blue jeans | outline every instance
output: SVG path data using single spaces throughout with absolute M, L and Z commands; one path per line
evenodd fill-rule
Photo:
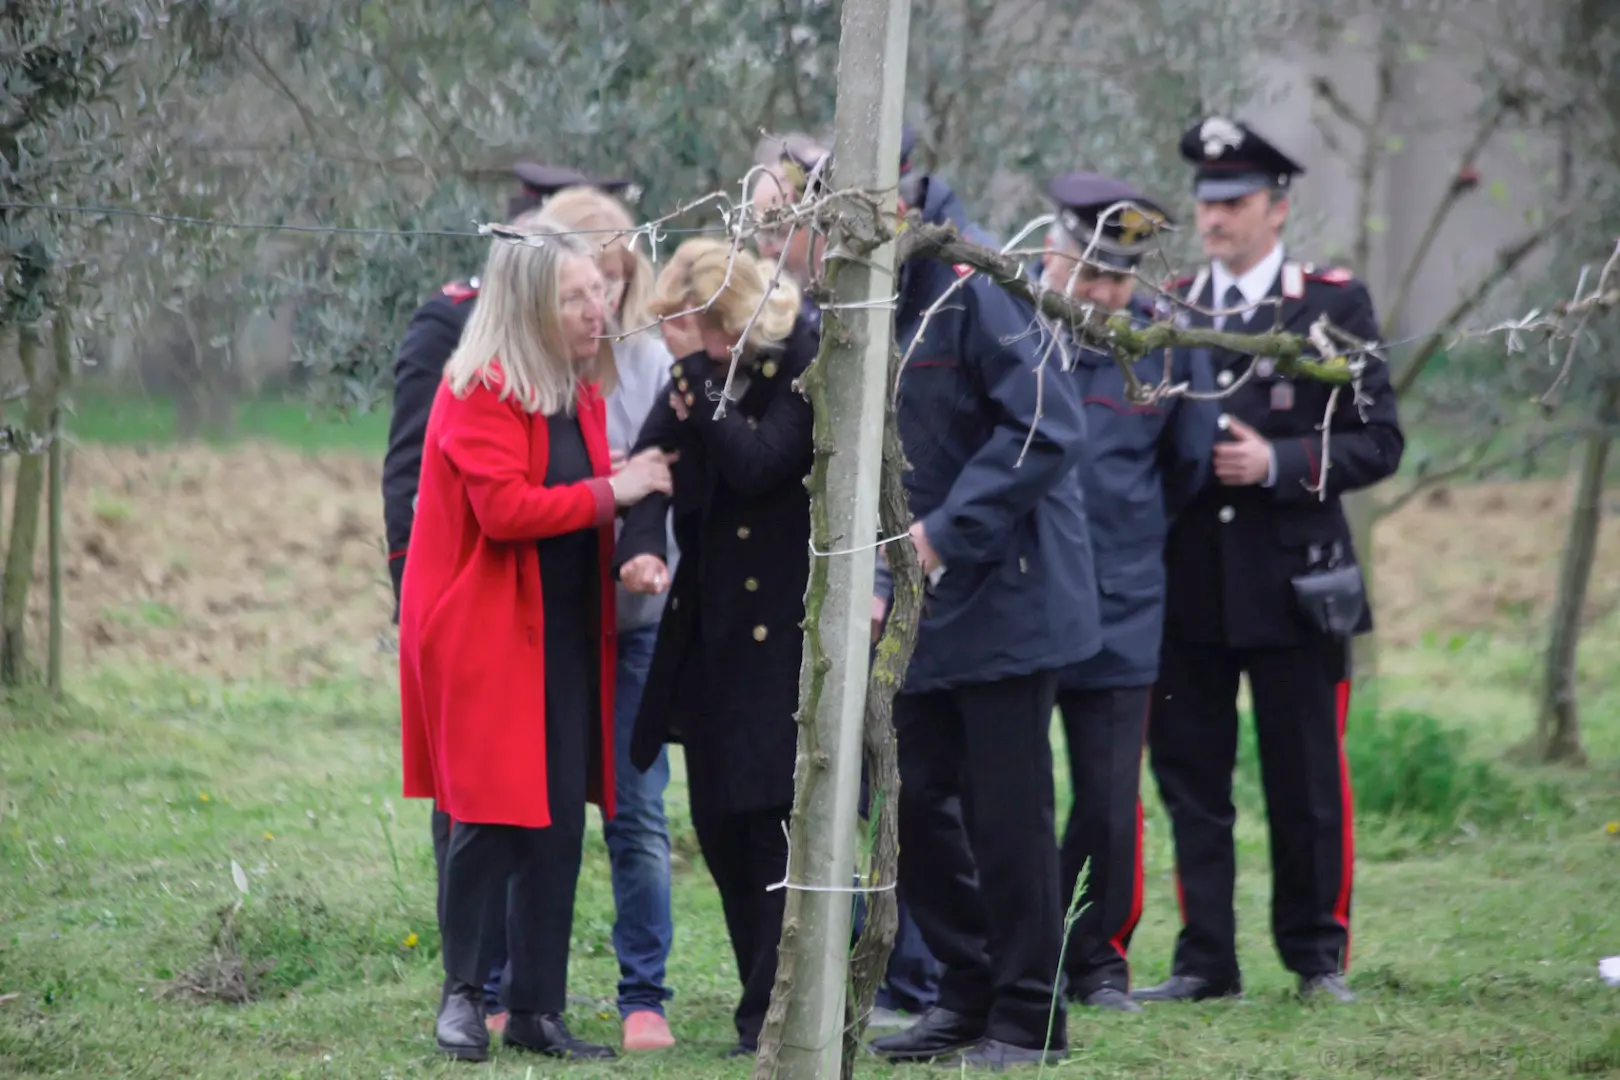
M 657 624 L 619 633 L 615 697 L 615 772 L 616 816 L 602 827 L 608 850 L 616 913 L 611 937 L 619 963 L 618 1005 L 622 1017 L 634 1011 L 651 1010 L 663 1015 L 663 1003 L 674 995 L 665 987 L 666 965 L 672 942 L 670 839 L 662 800 L 670 778 L 666 749 L 661 751 L 653 766 L 643 774 L 629 762 L 630 745 L 657 636 Z M 484 993 L 492 1011 L 506 957 L 500 954 L 491 971 Z

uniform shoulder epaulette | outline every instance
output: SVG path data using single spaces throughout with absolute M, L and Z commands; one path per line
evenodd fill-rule
M 1188 275 L 1172 280 L 1164 288 L 1171 289 L 1180 289 L 1192 283 L 1195 279 L 1196 275 Z
M 1311 264 L 1305 264 L 1304 271 L 1307 280 L 1337 285 L 1349 284 L 1355 280 L 1355 275 L 1351 270 L 1345 267 L 1334 267 L 1318 268 Z
M 478 295 L 478 286 L 476 281 L 470 282 L 455 281 L 446 284 L 440 289 L 441 294 L 447 297 L 454 303 L 461 303 Z

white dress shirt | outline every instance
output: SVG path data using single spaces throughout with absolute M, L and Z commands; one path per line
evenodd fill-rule
M 1281 270 L 1285 258 L 1283 245 L 1277 242 L 1266 256 L 1240 276 L 1236 276 L 1219 260 L 1212 261 L 1213 308 L 1219 309 L 1227 306 L 1223 298 L 1234 281 L 1243 296 L 1245 305 L 1256 305 L 1268 295 Z M 1252 321 L 1256 309 L 1251 307 L 1240 315 L 1245 325 Z M 1227 317 L 1216 317 L 1215 328 L 1222 329 Z

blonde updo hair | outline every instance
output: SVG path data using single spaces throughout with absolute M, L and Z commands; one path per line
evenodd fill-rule
M 801 296 L 799 288 L 783 275 L 772 287 L 766 266 L 753 255 L 717 238 L 701 237 L 684 241 L 661 271 L 647 312 L 661 318 L 704 306 L 713 298 L 703 316 L 714 326 L 729 335 L 740 335 L 753 319 L 745 345 L 754 351 L 778 344 L 789 336 L 799 315 Z
M 649 320 L 647 306 L 653 292 L 654 270 L 646 255 L 631 243 L 636 226 L 631 214 L 620 200 L 596 187 L 576 186 L 563 189 L 546 202 L 544 209 L 546 216 L 562 223 L 568 229 L 583 232 L 582 238 L 596 254 L 599 262 L 617 259 L 626 285 L 617 310 L 607 313 L 614 330 L 644 326 Z

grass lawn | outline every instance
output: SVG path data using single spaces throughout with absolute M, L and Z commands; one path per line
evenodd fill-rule
M 430 1036 L 439 978 L 426 807 L 397 798 L 396 711 L 390 687 L 345 679 L 294 693 L 269 685 L 223 687 L 154 673 L 101 672 L 80 679 L 76 702 L 60 709 L 19 697 L 0 712 L 0 995 L 0 1074 L 7 1077 L 378 1077 L 460 1075 L 470 1068 L 439 1061 Z M 1403 653 L 1382 694 L 1389 720 L 1360 719 L 1355 754 L 1363 796 L 1352 983 L 1364 1000 L 1351 1008 L 1300 1006 L 1266 936 L 1268 881 L 1252 754 L 1242 766 L 1241 945 L 1249 994 L 1245 1003 L 1154 1008 L 1142 1015 L 1071 1015 L 1075 1058 L 1049 1072 L 1074 1076 L 1620 1076 L 1620 993 L 1597 980 L 1597 959 L 1620 951 L 1620 840 L 1604 827 L 1620 815 L 1614 691 L 1597 699 L 1605 720 L 1590 740 L 1599 764 L 1578 774 L 1527 774 L 1491 762 L 1520 721 L 1519 673 L 1489 644 Z M 715 896 L 696 857 L 678 780 L 670 800 L 678 851 L 672 1021 L 681 1045 L 670 1053 L 573 1066 L 501 1052 L 483 1069 L 495 1076 L 746 1077 L 749 1063 L 717 1060 L 728 1044 L 735 977 Z M 583 1035 L 614 1041 L 612 907 L 604 848 L 593 824 L 575 924 L 571 1022 Z M 1134 949 L 1141 981 L 1165 975 L 1175 923 L 1168 838 L 1156 798 L 1149 797 L 1147 910 Z M 267 963 L 250 1004 L 200 1002 L 175 991 L 176 979 L 218 980 L 220 914 L 238 899 L 231 862 L 244 870 L 250 892 L 231 925 L 248 968 Z M 1399 706 L 1435 691 L 1471 729 L 1466 761 L 1453 760 L 1419 719 L 1403 728 Z M 924 1066 L 890 1072 L 873 1061 L 862 1075 L 929 1075 Z M 1392 818 L 1380 810 L 1417 795 L 1429 800 Z
M 750 1062 L 723 1062 L 737 986 L 720 912 L 687 821 L 679 758 L 668 800 L 677 857 L 671 1021 L 681 1045 L 668 1053 L 576 1066 L 499 1051 L 486 1067 L 441 1061 L 431 1038 L 440 974 L 426 805 L 398 799 L 397 695 L 371 636 L 388 619 L 378 551 L 375 465 L 386 438 L 386 416 L 311 423 L 300 404 L 244 404 L 240 431 L 310 453 L 135 450 L 169 441 L 173 414 L 165 405 L 83 400 L 73 427 L 88 447 L 69 486 L 69 703 L 55 707 L 26 692 L 0 701 L 0 1078 L 577 1077 L 748 1077 Z M 1046 1071 L 1068 1077 L 1620 1077 L 1620 992 L 1597 979 L 1598 959 L 1620 953 L 1620 821 L 1620 604 L 1601 561 L 1581 660 L 1588 768 L 1526 771 L 1503 757 L 1528 727 L 1540 629 L 1528 613 L 1553 573 L 1531 557 L 1555 544 L 1562 513 L 1548 495 L 1502 489 L 1415 508 L 1390 524 L 1380 576 L 1386 625 L 1403 628 L 1384 653 L 1379 717 L 1360 711 L 1349 726 L 1359 825 L 1351 982 L 1363 1000 L 1352 1007 L 1303 1007 L 1269 940 L 1266 841 L 1252 743 L 1246 743 L 1238 777 L 1240 946 L 1248 995 L 1243 1003 L 1156 1007 L 1140 1015 L 1070 1014 L 1071 1059 Z M 571 1022 L 579 1034 L 616 1044 L 612 907 L 605 848 L 592 822 L 574 932 Z M 1147 907 L 1132 949 L 1139 983 L 1166 975 L 1176 923 L 1168 830 L 1150 779 L 1145 783 Z M 936 1076 L 928 1066 L 890 1070 L 869 1059 L 861 1076 Z M 357 451 L 373 464 L 344 463 L 325 451 Z M 245 900 L 233 880 L 233 862 L 247 878 Z

